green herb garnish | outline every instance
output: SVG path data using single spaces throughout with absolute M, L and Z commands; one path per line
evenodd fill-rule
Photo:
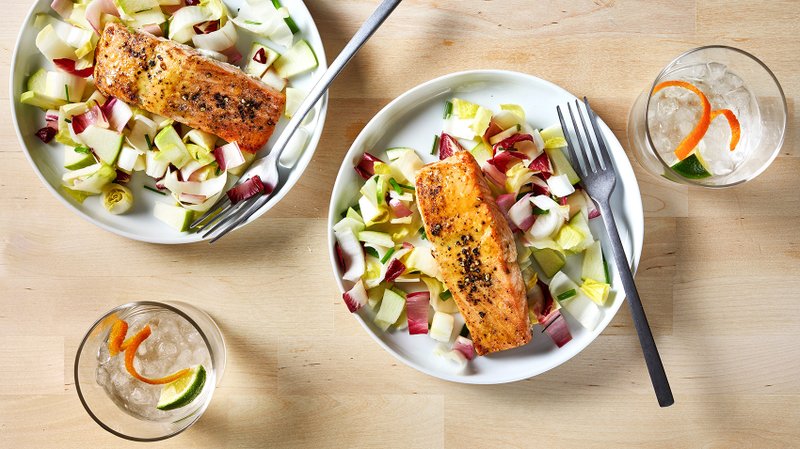
M 557 299 L 561 301 L 571 298 L 577 295 L 577 293 L 575 289 L 571 289 L 569 290 L 564 292 L 558 295 L 557 294 Z
M 380 257 L 378 252 L 375 248 L 371 247 L 365 247 L 365 252 L 369 255 L 375 258 L 379 258 Z
M 145 138 L 147 146 L 149 151 L 153 151 L 153 147 L 151 139 L 149 135 L 150 134 L 145 134 Z
M 143 185 L 144 188 L 148 190 L 152 191 L 163 196 L 164 195 L 166 195 L 166 193 L 159 190 L 148 185 Z
M 540 208 L 536 206 L 533 206 L 532 210 L 534 211 L 532 213 L 536 215 L 541 215 L 548 214 L 549 212 L 549 210 L 545 210 Z
M 415 187 L 413 186 L 408 185 L 404 184 L 398 184 L 400 188 L 413 192 L 415 192 Z
M 448 119 L 452 115 L 452 111 L 453 105 L 451 101 L 446 101 L 444 111 L 443 117 L 444 119 Z
M 401 185 L 393 178 L 389 178 L 389 182 L 391 186 L 398 194 L 402 195 L 403 191 Z
M 393 255 L 396 250 L 395 248 L 390 248 L 386 253 L 380 260 L 382 264 L 385 264 L 390 258 Z
M 446 291 L 441 292 L 439 296 L 439 297 L 442 301 L 446 301 L 452 298 L 452 293 L 448 290 L 444 290 Z
M 74 151 L 77 153 L 86 154 L 90 154 L 91 152 L 90 148 L 88 146 L 84 145 L 80 145 L 76 147 L 75 146 Z
M 459 335 L 463 337 L 468 338 L 470 337 L 470 333 L 468 328 L 467 328 L 466 324 L 464 324 L 461 330 Z
M 243 21 L 248 24 L 255 25 L 262 25 L 262 22 L 255 21 L 249 20 L 248 20 Z
M 70 102 L 70 99 L 69 88 L 67 84 L 65 84 L 65 89 L 66 101 L 69 102 Z
M 440 138 L 438 134 L 434 136 L 434 141 L 431 150 L 430 154 L 434 156 L 437 152 L 439 148 L 439 142 Z
M 606 283 L 608 284 L 612 283 L 610 282 L 610 278 L 609 271 L 607 262 L 605 258 L 606 257 L 602 257 L 603 261 L 605 277 Z
M 65 122 L 68 123 L 72 123 L 72 120 L 71 119 L 65 118 Z
M 425 231 L 424 227 L 420 227 L 418 231 L 422 240 L 427 240 L 427 235 Z

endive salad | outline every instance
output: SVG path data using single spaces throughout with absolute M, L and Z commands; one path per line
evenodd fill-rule
M 107 98 L 96 89 L 92 78 L 96 45 L 105 24 L 113 21 L 191 46 L 207 57 L 231 64 L 239 64 L 247 74 L 286 94 L 286 116 L 290 117 L 306 94 L 288 85 L 288 79 L 318 67 L 316 57 L 307 42 L 298 36 L 299 29 L 279 0 L 246 0 L 233 12 L 220 0 L 53 0 L 51 7 L 60 17 L 41 13 L 36 16 L 35 25 L 40 29 L 35 44 L 52 66 L 42 67 L 30 76 L 20 102 L 44 110 L 44 126 L 35 134 L 45 143 L 55 141 L 63 145 L 64 159 L 63 190 L 80 204 L 91 196 L 98 196 L 109 213 L 120 214 L 130 210 L 135 195 L 126 185 L 137 171 L 150 178 L 144 187 L 155 193 L 171 198 L 172 202 L 156 202 L 154 215 L 179 231 L 186 231 L 195 213 L 207 210 L 225 193 L 235 202 L 259 186 L 242 185 L 229 189 L 253 159 L 255 154 L 243 152 L 235 142 L 227 143 L 215 136 L 143 110 L 112 97 Z M 244 57 L 236 47 L 242 30 L 255 37 L 249 51 Z
M 559 125 L 537 130 L 527 123 L 524 109 L 519 105 L 503 104 L 497 112 L 457 97 L 445 103 L 443 131 L 435 136 L 430 153 L 444 159 L 459 151 L 469 151 L 480 165 L 496 201 L 514 234 L 519 264 L 527 290 L 529 308 L 530 322 L 541 326 L 559 348 L 572 339 L 564 314 L 569 314 L 586 329 L 593 330 L 600 323 L 611 288 L 607 267 L 600 242 L 592 234 L 588 221 L 600 215 L 595 204 L 577 184 L 580 180 L 563 153 L 566 141 Z M 419 152 L 410 148 L 391 148 L 380 154 L 364 153 L 354 168 L 364 180 L 360 194 L 333 227 L 337 260 L 348 289 L 342 296 L 351 313 L 363 309 L 378 329 L 427 335 L 438 342 L 435 352 L 462 367 L 475 357 L 474 347 L 458 308 L 442 279 L 441 273 L 433 254 L 417 206 L 414 186 L 417 173 L 424 164 Z M 570 277 L 563 268 L 572 257 L 581 267 L 580 276 Z

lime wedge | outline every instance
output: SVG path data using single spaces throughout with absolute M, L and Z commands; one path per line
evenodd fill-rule
M 675 164 L 671 167 L 674 171 L 685 178 L 694 179 L 700 179 L 710 177 L 711 173 L 708 172 L 699 156 L 696 152 L 691 155 Z
M 206 378 L 206 370 L 202 365 L 198 365 L 191 368 L 189 372 L 184 376 L 174 381 L 163 386 L 157 406 L 159 410 L 171 410 L 186 406 L 190 403 L 199 395 L 203 388 Z

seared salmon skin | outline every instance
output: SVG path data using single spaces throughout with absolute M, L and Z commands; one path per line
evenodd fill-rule
M 249 76 L 237 68 L 205 57 L 190 47 L 157 37 L 145 32 L 134 31 L 119 23 L 109 23 L 103 31 L 96 49 L 94 77 L 98 90 L 106 96 L 113 96 L 129 104 L 136 105 L 148 111 L 215 135 L 229 142 L 236 142 L 244 152 L 255 152 L 265 146 L 285 108 L 285 95 L 271 88 L 259 80 Z
M 512 232 L 494 199 L 478 164 L 469 152 L 461 151 L 443 160 L 423 167 L 418 173 L 416 180 L 417 200 L 428 238 L 432 244 L 434 257 L 441 269 L 443 279 L 466 322 L 477 353 L 481 355 L 526 345 L 532 338 L 527 309 L 526 291 L 517 259 L 516 248 Z

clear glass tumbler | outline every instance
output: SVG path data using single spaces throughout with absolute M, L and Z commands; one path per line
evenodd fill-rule
M 159 302 L 143 301 L 122 305 L 109 311 L 94 323 L 83 338 L 75 356 L 74 373 L 77 392 L 81 402 L 88 413 L 101 427 L 117 436 L 134 441 L 157 441 L 176 435 L 194 424 L 206 409 L 225 369 L 226 351 L 223 337 L 218 327 L 209 315 L 191 305 L 179 302 Z M 110 350 L 111 329 L 121 320 L 129 325 L 122 348 L 132 346 L 129 342 L 147 326 L 150 335 L 131 350 L 136 352 L 132 362 L 138 374 L 148 381 L 194 366 L 194 376 L 183 376 L 196 382 L 186 382 L 189 386 L 181 391 L 187 394 L 175 395 L 174 402 L 162 402 L 164 384 L 152 384 L 136 378 L 126 368 L 126 350 L 114 355 Z
M 756 57 L 742 50 L 726 46 L 707 46 L 690 50 L 676 58 L 665 67 L 651 85 L 637 98 L 630 112 L 628 127 L 629 142 L 640 164 L 649 172 L 675 182 L 714 188 L 727 187 L 743 183 L 754 178 L 765 170 L 778 154 L 783 143 L 787 120 L 787 104 L 782 88 L 771 70 Z M 674 87 L 663 88 L 663 82 L 691 83 L 709 99 L 712 112 L 710 125 L 707 132 L 692 150 L 690 159 L 680 165 L 674 150 L 699 122 L 703 109 L 700 96 L 686 88 Z M 720 112 L 730 110 L 737 116 L 741 131 L 741 138 L 733 151 L 728 146 L 734 144 L 733 134 L 734 125 L 728 123 Z

